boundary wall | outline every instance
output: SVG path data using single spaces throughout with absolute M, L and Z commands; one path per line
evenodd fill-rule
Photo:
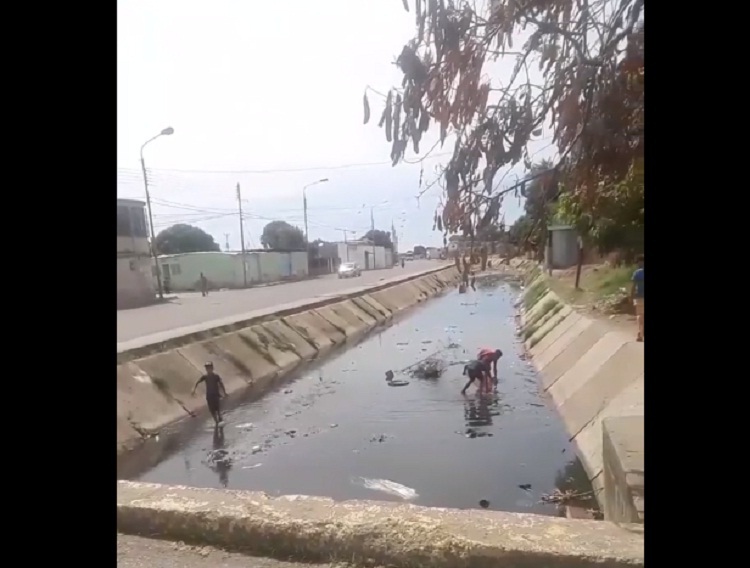
M 302 496 L 271 497 L 257 492 L 205 489 L 119 481 L 117 492 L 117 524 L 119 532 L 212 546 L 287 560 L 338 561 L 368 566 L 377 565 L 405 568 L 588 568 L 618 568 L 644 565 L 643 526 L 494 511 L 430 508 L 398 503 L 371 501 L 335 501 L 325 498 Z

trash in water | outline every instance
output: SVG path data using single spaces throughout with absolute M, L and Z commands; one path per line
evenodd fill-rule
M 489 507 L 490 503 L 488 500 L 483 499 L 479 501 L 479 503 L 480 507 L 485 508 L 485 509 Z
M 253 423 L 249 422 L 245 423 L 244 423 L 236 425 L 236 428 L 241 429 L 250 429 L 254 427 Z
M 522 489 L 522 490 L 529 491 L 531 490 L 532 486 L 531 484 L 520 484 L 518 487 Z
M 245 466 L 242 467 L 242 469 L 253 469 L 262 466 L 262 463 L 256 463 L 256 464 Z
M 332 423 L 331 425 L 330 423 L 330 428 L 334 428 L 338 427 L 338 424 L 336 423 Z
M 258 453 L 262 451 L 262 449 L 260 445 L 257 445 L 252 447 L 252 453 L 254 454 Z
M 284 394 L 291 394 L 293 392 L 292 389 L 285 389 L 284 392 Z
M 390 480 L 382 479 L 373 479 L 361 477 L 353 479 L 353 482 L 369 489 L 386 493 L 399 497 L 405 500 L 412 500 L 419 496 L 417 492 L 413 489 L 399 483 Z
M 424 360 L 414 365 L 409 371 L 412 377 L 423 379 L 439 378 L 446 368 L 445 362 L 441 359 L 438 359 L 431 356 Z

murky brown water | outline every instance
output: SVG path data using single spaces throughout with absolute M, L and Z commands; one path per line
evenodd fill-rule
M 511 284 L 494 281 L 461 296 L 455 292 L 427 302 L 390 327 L 289 380 L 261 400 L 239 406 L 227 412 L 222 436 L 208 421 L 190 423 L 190 431 L 172 440 L 165 460 L 136 478 L 146 481 L 208 487 L 259 490 L 272 494 L 311 494 L 343 499 L 402 499 L 384 490 L 378 479 L 390 480 L 413 490 L 418 495 L 410 501 L 421 505 L 466 508 L 479 507 L 479 500 L 488 500 L 490 509 L 557 514 L 556 507 L 539 503 L 540 497 L 558 487 L 581 486 L 586 482 L 559 417 L 540 395 L 535 370 L 519 357 L 522 348 L 515 336 L 514 305 L 519 293 Z M 463 363 L 484 346 L 499 347 L 506 353 L 499 365 L 500 382 L 496 396 L 480 397 L 471 386 L 467 397 L 461 396 Z M 439 379 L 412 379 L 398 371 L 436 352 L 450 365 Z M 411 384 L 398 388 L 388 386 L 383 375 L 390 369 Z

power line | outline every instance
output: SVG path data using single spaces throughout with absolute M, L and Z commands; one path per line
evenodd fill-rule
M 158 172 L 190 173 L 195 174 L 262 174 L 283 173 L 306 172 L 347 169 L 351 168 L 393 165 L 391 161 L 383 161 L 379 162 L 367 162 L 344 164 L 329 166 L 320 166 L 297 168 L 289 168 L 267 169 L 255 170 L 251 169 L 231 170 L 210 170 L 190 169 L 168 168 L 149 168 L 149 171 Z M 454 155 L 453 152 L 445 152 L 426 156 L 417 161 L 405 163 L 413 165 L 428 159 L 432 159 Z M 118 167 L 118 173 L 129 174 L 134 171 L 137 172 L 135 168 Z

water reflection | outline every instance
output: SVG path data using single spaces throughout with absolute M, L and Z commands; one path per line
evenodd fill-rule
M 224 427 L 215 427 L 214 430 L 212 443 L 213 449 L 210 454 L 208 460 L 208 466 L 218 475 L 221 486 L 225 488 L 228 487 L 229 479 L 229 472 L 232 466 L 229 453 L 225 448 Z
M 475 395 L 464 395 L 464 414 L 466 426 L 466 436 L 472 438 L 479 437 L 492 436 L 492 433 L 486 431 L 483 429 L 493 425 L 493 417 L 500 416 L 500 397 L 496 394 L 481 394 L 477 392 Z

